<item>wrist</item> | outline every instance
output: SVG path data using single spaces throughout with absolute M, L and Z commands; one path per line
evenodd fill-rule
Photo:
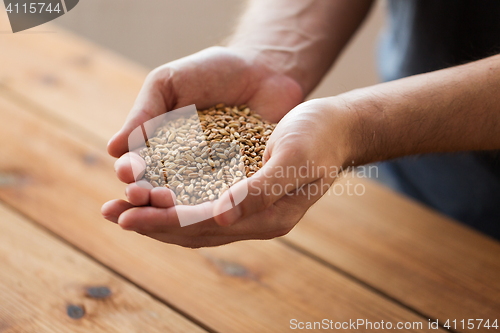
M 365 88 L 355 90 L 333 97 L 334 114 L 333 125 L 334 130 L 339 133 L 340 153 L 339 159 L 342 163 L 344 169 L 348 167 L 357 166 L 378 161 L 385 158 L 382 154 L 388 152 L 387 146 L 382 153 L 381 148 L 383 145 L 379 144 L 383 141 L 383 132 L 381 128 L 383 121 L 383 111 L 382 101 L 378 99 Z
M 296 82 L 300 86 L 304 97 L 311 89 L 310 84 L 308 84 L 308 77 L 304 71 L 299 67 L 295 60 L 295 57 L 288 51 L 283 48 L 268 45 L 251 43 L 235 42 L 231 42 L 226 47 L 236 53 L 243 57 L 253 65 L 266 67 L 268 70 L 276 75 L 286 76 Z
M 313 99 L 301 104 L 301 113 L 310 114 L 314 119 L 315 128 L 313 130 L 317 139 L 315 146 L 320 148 L 319 153 L 320 159 L 325 164 L 330 166 L 334 165 L 345 170 L 349 167 L 362 164 L 359 157 L 363 155 L 359 146 L 359 137 L 353 133 L 358 131 L 359 126 L 356 114 L 353 110 L 349 100 L 343 96 L 332 97 Z
M 252 64 L 263 65 L 267 66 L 269 69 L 278 74 L 285 74 L 285 67 L 283 61 L 278 61 L 277 57 L 272 50 L 267 47 L 263 45 L 258 45 L 241 43 L 235 42 L 237 43 L 229 43 L 226 47 L 240 56 L 244 58 Z

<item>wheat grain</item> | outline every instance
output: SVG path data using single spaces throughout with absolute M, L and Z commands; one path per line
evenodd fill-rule
M 214 200 L 218 198 L 228 189 L 239 181 L 255 174 L 263 165 L 263 156 L 267 142 L 276 125 L 264 120 L 244 105 L 237 107 L 228 107 L 221 103 L 188 118 L 180 118 L 157 128 L 153 136 L 146 143 L 146 147 L 139 152 L 146 162 L 146 170 L 144 178 L 155 187 L 163 186 L 172 189 L 176 195 L 176 204 L 185 205 L 192 205 Z

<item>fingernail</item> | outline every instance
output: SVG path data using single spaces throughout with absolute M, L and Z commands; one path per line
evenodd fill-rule
M 221 215 L 222 219 L 223 225 L 228 226 L 232 225 L 238 221 L 242 216 L 241 208 L 238 206 L 236 206 Z
M 118 217 L 113 215 L 103 215 L 103 216 L 105 219 L 114 223 L 117 223 L 118 221 Z
M 108 145 L 117 137 L 119 133 L 118 132 L 114 134 L 108 142 Z

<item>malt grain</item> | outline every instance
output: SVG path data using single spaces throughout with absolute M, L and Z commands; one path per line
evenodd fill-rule
M 176 195 L 176 204 L 183 205 L 192 205 L 214 200 L 218 198 L 228 189 L 239 181 L 251 176 L 261 168 L 266 144 L 275 127 L 273 123 L 267 122 L 244 105 L 237 107 L 229 107 L 221 103 L 188 118 L 181 118 L 158 127 L 153 136 L 146 143 L 146 147 L 139 152 L 140 156 L 144 158 L 146 165 L 145 179 L 155 187 L 169 187 Z

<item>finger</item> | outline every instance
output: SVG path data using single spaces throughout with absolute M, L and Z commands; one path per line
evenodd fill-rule
M 218 230 L 217 235 L 230 235 L 244 239 L 269 239 L 286 235 L 303 216 L 308 209 L 327 192 L 330 187 L 328 181 L 322 178 L 308 184 L 304 185 L 299 189 L 289 192 L 278 200 L 266 210 L 244 217 L 235 224 L 229 227 L 222 227 L 222 230 Z
M 160 208 L 166 208 L 173 207 L 175 204 L 176 197 L 173 191 L 165 187 L 156 187 L 158 188 L 153 188 L 150 193 L 150 202 L 151 206 L 157 207 Z
M 163 113 L 172 108 L 174 97 L 169 78 L 170 74 L 167 68 L 159 68 L 150 73 L 146 79 L 142 88 L 121 130 L 112 137 L 108 143 L 108 153 L 114 157 L 118 157 L 129 151 L 128 140 L 130 133 L 136 128 L 147 121 Z
M 150 193 L 152 189 L 145 186 L 139 186 L 146 181 L 139 181 L 138 183 L 134 183 L 127 185 L 125 192 L 127 198 L 130 203 L 135 206 L 145 206 L 150 204 Z
M 292 154 L 288 151 L 284 150 L 280 153 L 272 156 L 266 164 L 254 175 L 236 184 L 223 194 L 216 204 L 214 210 L 215 221 L 222 226 L 228 226 L 245 217 L 265 210 L 278 200 L 288 193 L 311 181 L 307 175 L 301 177 L 295 172 L 288 172 L 291 166 L 293 170 L 297 170 L 302 166 L 304 161 L 299 154 Z M 232 202 L 234 202 L 234 207 L 226 211 L 224 208 L 228 206 Z
M 101 209 L 101 212 L 104 218 L 112 222 L 117 223 L 118 221 L 119 216 L 125 211 L 135 206 L 126 201 L 119 199 L 115 199 L 104 204 Z
M 124 230 L 131 230 L 143 233 L 150 232 L 163 232 L 175 227 L 180 228 L 180 224 L 176 212 L 175 207 L 167 208 L 145 207 L 134 207 L 123 212 L 118 219 L 118 223 Z
M 146 164 L 144 160 L 140 156 L 135 153 L 126 153 L 118 159 L 115 163 L 115 171 L 119 179 L 123 182 L 128 184 L 133 183 L 137 179 L 139 179 L 143 176 L 146 169 Z
M 206 210 L 202 205 L 190 206 L 177 205 L 177 206 L 168 208 L 146 207 L 135 207 L 124 212 L 118 219 L 118 223 L 123 229 L 136 231 L 142 233 L 168 233 L 180 235 L 199 236 L 208 236 L 216 235 L 223 231 L 221 234 L 229 234 L 227 228 L 223 228 L 216 224 L 214 220 L 207 213 L 213 213 L 213 206 Z M 180 226 L 185 224 L 185 228 Z

